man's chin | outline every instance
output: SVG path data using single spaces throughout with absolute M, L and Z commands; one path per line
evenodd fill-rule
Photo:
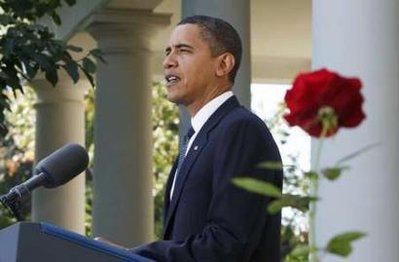
M 167 100 L 178 105 L 182 104 L 182 102 L 181 98 L 175 95 L 168 93 L 167 96 Z

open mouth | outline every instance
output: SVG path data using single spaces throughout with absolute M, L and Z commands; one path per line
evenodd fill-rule
M 180 77 L 177 76 L 172 74 L 169 74 L 165 76 L 166 85 L 169 86 L 174 85 L 181 80 Z

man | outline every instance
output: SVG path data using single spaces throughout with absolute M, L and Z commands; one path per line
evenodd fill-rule
M 164 67 L 168 100 L 177 104 L 185 106 L 190 114 L 192 126 L 182 143 L 180 153 L 172 169 L 166 186 L 164 226 L 164 239 L 131 250 L 140 255 L 159 261 L 280 261 L 280 214 L 272 216 L 267 213 L 269 198 L 248 192 L 232 184 L 232 178 L 239 176 L 250 176 L 272 183 L 281 188 L 282 184 L 282 171 L 257 169 L 257 164 L 263 161 L 281 161 L 280 155 L 273 139 L 262 120 L 241 106 L 231 91 L 241 58 L 241 42 L 237 32 L 231 25 L 220 19 L 204 16 L 193 16 L 182 20 L 174 30 L 165 51 Z

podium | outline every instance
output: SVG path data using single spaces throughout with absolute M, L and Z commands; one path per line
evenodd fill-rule
M 15 224 L 0 231 L 0 262 L 34 262 L 38 261 L 43 262 L 51 261 L 64 262 L 88 262 L 92 261 L 101 262 L 118 262 L 122 261 L 145 262 L 150 262 L 154 261 L 132 253 L 124 249 L 115 247 L 58 227 L 54 225 L 46 223 L 37 223 L 21 222 Z

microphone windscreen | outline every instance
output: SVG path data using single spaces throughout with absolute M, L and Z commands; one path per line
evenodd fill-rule
M 87 168 L 89 161 L 89 157 L 85 149 L 81 146 L 77 144 L 67 144 L 49 155 L 43 159 L 36 165 L 35 169 L 35 173 L 43 173 L 47 176 L 43 187 L 52 188 L 57 187 L 66 183 L 79 174 L 83 172 Z

